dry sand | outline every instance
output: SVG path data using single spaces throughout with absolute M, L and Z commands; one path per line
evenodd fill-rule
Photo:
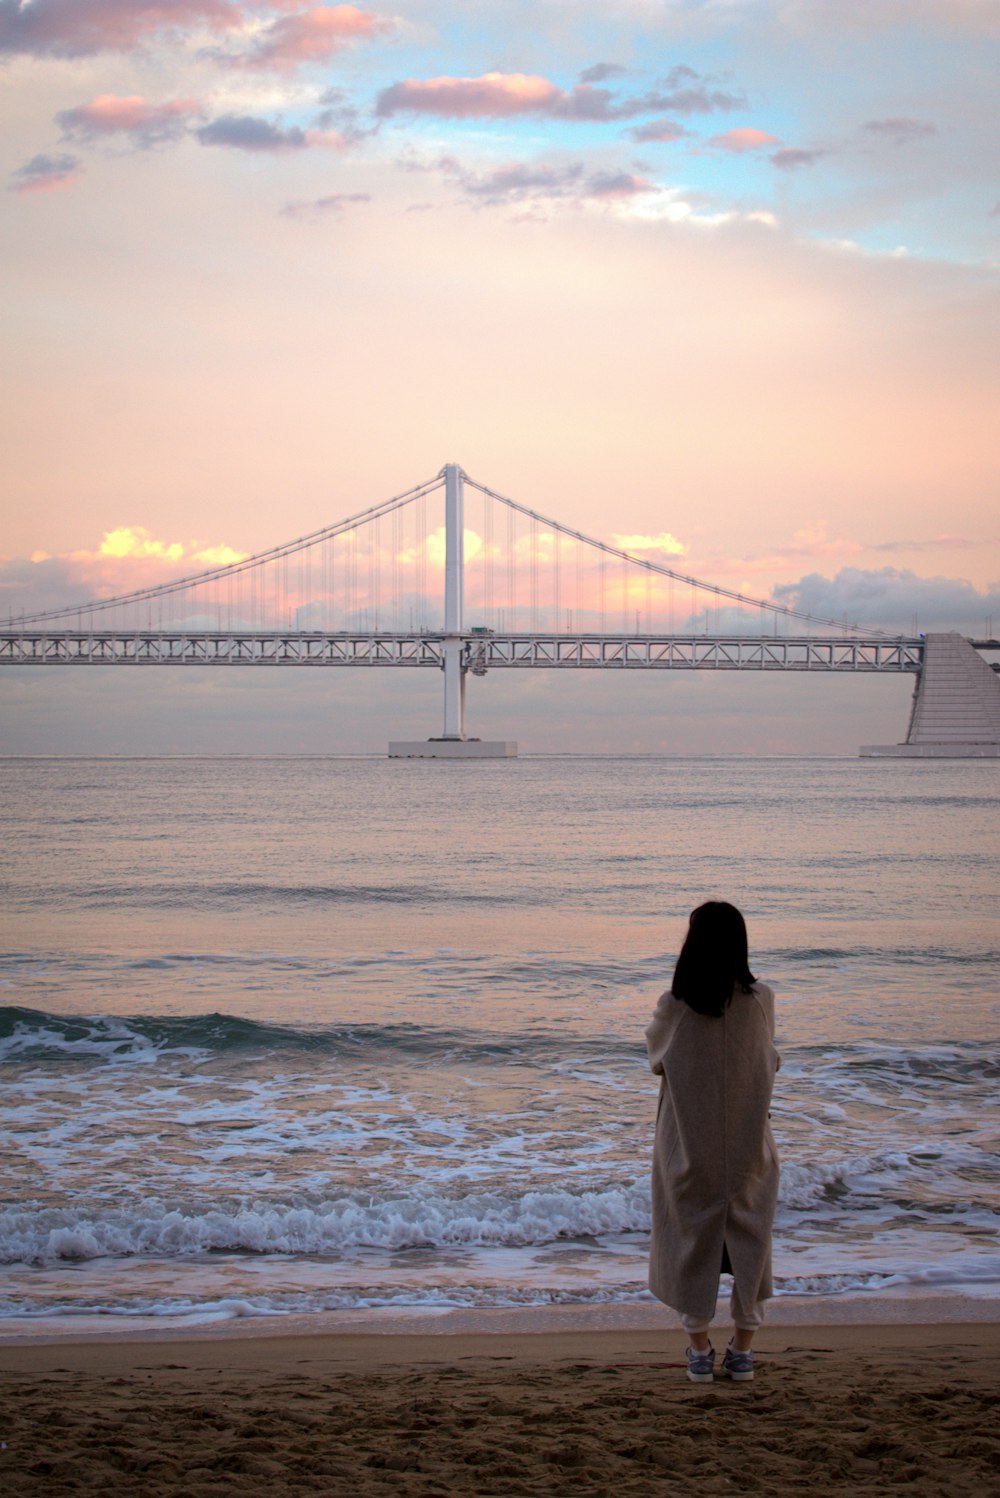
M 682 1333 L 631 1329 L 436 1334 L 190 1335 L 183 1339 L 58 1341 L 0 1346 L 0 1390 L 3 1400 L 0 1487 L 13 1498 L 74 1494 L 193 1498 L 245 1495 L 521 1495 L 856 1494 L 904 1491 L 913 1498 L 984 1498 L 1000 1490 L 1000 1325 L 988 1322 L 926 1325 L 769 1326 L 758 1336 L 758 1375 L 752 1384 L 691 1385 L 684 1374 Z

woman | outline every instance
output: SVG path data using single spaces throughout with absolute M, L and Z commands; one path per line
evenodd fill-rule
M 773 991 L 749 972 L 746 927 L 741 913 L 731 904 L 711 900 L 693 911 L 670 989 L 661 998 L 646 1034 L 651 1069 L 661 1076 L 653 1161 L 650 1287 L 658 1298 L 679 1312 L 689 1338 L 688 1375 L 695 1383 L 712 1381 L 715 1355 L 708 1338 L 722 1271 L 733 1274 L 731 1308 L 735 1329 L 721 1371 L 738 1381 L 753 1379 L 752 1338 L 763 1319 L 762 1302 L 772 1295 L 771 1237 L 778 1185 L 778 1158 L 768 1118 L 774 1074 L 780 1063 L 775 1047 Z

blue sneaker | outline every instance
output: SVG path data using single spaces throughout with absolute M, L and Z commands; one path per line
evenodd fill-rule
M 687 1351 L 687 1374 L 689 1379 L 694 1382 L 713 1382 L 713 1376 L 715 1353 L 711 1345 L 707 1350 L 699 1351 L 689 1347 Z
M 722 1365 L 722 1373 L 736 1381 L 750 1381 L 754 1378 L 753 1355 L 752 1350 L 739 1351 L 730 1343 L 725 1352 Z

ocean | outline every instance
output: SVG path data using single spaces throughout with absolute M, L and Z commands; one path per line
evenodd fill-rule
M 5 1143 L 0 1164 L 0 1332 L 184 1325 L 241 1317 L 364 1311 L 639 1303 L 645 1301 L 649 1159 L 658 1086 L 645 1061 L 643 1029 L 669 977 L 690 909 L 708 897 L 732 899 L 747 915 L 753 970 L 775 988 L 781 1058 L 772 1111 L 783 1175 L 774 1243 L 779 1296 L 996 1295 L 1000 1284 L 1000 779 L 992 763 L 576 757 L 454 764 L 361 758 L 19 759 L 1 760 L 4 882 L 0 1024 Z

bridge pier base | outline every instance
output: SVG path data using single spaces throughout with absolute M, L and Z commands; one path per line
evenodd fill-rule
M 388 752 L 388 758 L 467 760 L 479 760 L 517 757 L 518 749 L 517 743 L 512 741 L 483 741 L 476 739 L 433 739 L 424 741 L 390 741 Z
M 1000 679 L 964 636 L 956 633 L 938 633 L 925 636 L 922 667 L 917 681 L 906 742 L 900 744 L 862 746 L 860 757 L 881 758 L 938 759 L 1000 758 Z

